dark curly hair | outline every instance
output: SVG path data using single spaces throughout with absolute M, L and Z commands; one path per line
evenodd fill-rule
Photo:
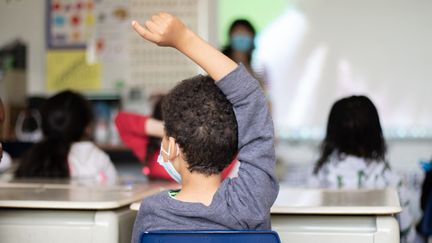
M 353 155 L 355 156 L 386 163 L 386 145 L 381 126 L 378 112 L 372 101 L 367 96 L 352 96 L 337 100 L 331 109 L 328 121 L 326 135 L 321 146 L 321 154 L 314 168 L 314 174 L 317 174 L 321 167 L 328 162 L 328 158 L 335 152 L 339 154 Z
M 237 124 L 232 105 L 210 77 L 199 75 L 183 81 L 176 86 L 164 99 L 162 105 L 162 112 L 167 136 L 175 138 L 181 149 L 188 164 L 188 168 L 190 172 L 195 171 L 206 175 L 219 174 L 233 160 L 237 150 L 238 137 L 237 132 Z

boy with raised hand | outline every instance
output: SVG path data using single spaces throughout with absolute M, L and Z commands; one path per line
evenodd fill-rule
M 263 93 L 258 82 L 248 73 L 243 65 L 238 65 L 206 42 L 190 30 L 177 18 L 166 13 L 161 13 L 151 17 L 143 26 L 133 20 L 133 29 L 145 39 L 160 46 L 167 46 L 175 48 L 203 68 L 211 77 L 196 76 L 181 82 L 165 97 L 162 107 L 166 133 L 161 143 L 161 152 L 158 161 L 176 181 L 183 185 L 180 191 L 166 191 L 144 199 L 136 219 L 133 232 L 133 242 L 139 242 L 141 234 L 146 231 L 163 230 L 259 230 L 270 229 L 270 209 L 278 193 L 279 186 L 274 173 L 275 159 L 273 126 Z M 231 162 L 236 153 L 241 164 L 237 178 L 227 179 L 221 182 L 220 173 Z

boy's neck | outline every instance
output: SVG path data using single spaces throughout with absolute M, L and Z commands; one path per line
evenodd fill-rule
M 216 175 L 207 176 L 199 173 L 194 172 L 192 173 L 188 173 L 182 176 L 182 187 L 180 192 L 176 195 L 176 199 L 182 201 L 186 202 L 201 203 L 207 206 L 211 204 L 214 195 L 218 189 L 221 183 L 221 178 L 220 174 Z

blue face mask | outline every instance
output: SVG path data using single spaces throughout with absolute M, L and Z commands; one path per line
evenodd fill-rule
M 250 36 L 246 35 L 233 35 L 231 38 L 231 45 L 233 49 L 237 51 L 246 52 L 251 50 L 253 46 L 253 40 Z
M 170 154 L 170 145 L 167 152 L 163 148 L 162 144 L 161 142 L 160 152 L 157 161 L 165 170 L 176 182 L 180 184 L 182 183 L 182 179 L 181 176 L 176 170 L 173 165 L 170 161 L 164 161 L 162 154 L 162 152 L 166 154 L 168 157 Z M 177 145 L 177 155 L 179 154 L 179 150 Z

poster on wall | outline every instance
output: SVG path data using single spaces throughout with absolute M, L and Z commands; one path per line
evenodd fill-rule
M 82 90 L 97 90 L 101 88 L 101 64 L 89 64 L 86 59 L 86 55 L 85 50 L 80 50 L 70 49 L 68 50 L 52 50 L 48 51 L 46 60 L 47 66 L 46 74 L 47 88 L 50 91 L 54 91 L 67 89 Z
M 125 62 L 129 53 L 127 48 L 128 46 L 129 37 L 132 31 L 130 24 L 131 18 L 130 20 L 129 1 L 127 0 L 100 0 L 95 2 L 95 11 L 94 11 L 97 21 L 95 22 L 94 35 L 93 41 L 97 48 L 95 48 L 98 59 L 107 62 Z
M 207 20 L 214 9 L 210 0 L 62 0 L 45 0 L 47 11 L 46 15 L 47 49 L 49 53 L 47 57 L 47 87 L 52 91 L 73 85 L 77 82 L 76 87 L 81 90 L 89 89 L 106 93 L 125 92 L 129 89 L 140 89 L 147 94 L 162 93 L 167 91 L 173 87 L 179 79 L 185 78 L 195 75 L 198 71 L 195 64 L 173 49 L 167 48 L 160 48 L 153 44 L 144 41 L 133 30 L 130 25 L 130 20 L 134 19 L 143 23 L 153 14 L 160 11 L 168 11 L 181 18 L 190 28 L 206 38 L 209 37 L 206 26 L 212 22 Z M 74 79 L 68 78 L 66 83 L 57 73 L 58 64 L 56 58 L 64 58 L 69 61 L 67 50 L 80 50 L 82 57 L 79 62 L 79 67 L 90 72 L 89 79 L 81 78 Z M 53 51 L 62 51 L 64 55 L 59 55 Z M 99 77 L 97 86 L 94 77 Z M 81 83 L 83 80 L 90 80 L 89 83 Z M 79 77 L 87 77 L 81 73 Z
M 100 62 L 91 61 L 88 54 L 88 43 L 93 38 L 94 34 L 95 19 L 94 14 L 94 0 L 46 0 L 46 9 L 47 13 L 46 17 L 47 45 L 48 48 L 46 56 L 46 86 L 48 91 L 56 91 L 66 89 L 71 89 L 83 91 L 95 91 L 101 89 L 101 66 Z
M 128 80 L 130 72 L 129 49 L 129 39 L 131 34 L 134 34 L 130 24 L 130 11 L 129 0 L 100 0 L 95 2 L 95 6 L 94 11 L 96 20 L 94 27 L 94 34 L 87 46 L 88 57 L 91 57 L 90 61 L 100 62 L 103 66 L 102 73 L 102 79 L 104 83 L 104 87 L 108 89 L 117 89 L 117 87 L 125 87 Z
M 46 0 L 47 45 L 48 49 L 47 59 L 47 88 L 52 91 L 67 88 L 71 88 L 79 90 L 115 90 L 117 84 L 127 82 L 128 76 L 129 60 L 128 43 L 131 30 L 129 17 L 130 1 L 126 0 Z M 64 77 L 65 70 L 69 70 L 67 81 Z M 87 77 L 87 83 L 82 83 L 82 77 Z M 79 70 L 70 71 L 75 67 L 79 67 Z M 71 52 L 67 50 L 76 50 L 80 52 Z M 69 67 L 61 66 L 70 63 Z M 75 66 L 71 63 L 80 64 Z
M 91 38 L 94 27 L 95 18 L 94 17 L 94 0 L 46 0 L 47 17 L 46 21 L 47 27 L 46 26 L 47 34 L 47 45 L 49 49 L 58 48 L 85 48 L 87 41 Z

